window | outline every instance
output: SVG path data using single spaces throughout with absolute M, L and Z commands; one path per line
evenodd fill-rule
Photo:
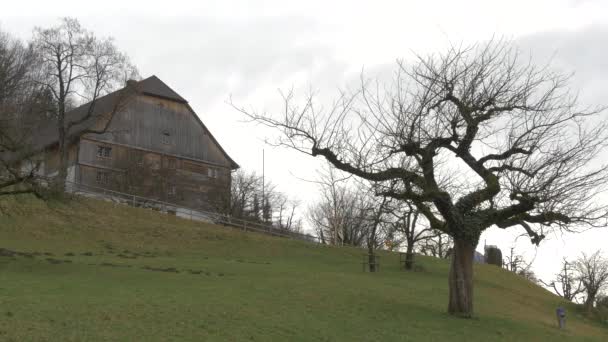
M 161 136 L 161 140 L 163 144 L 170 144 L 170 133 L 166 131 L 164 131 Z
M 207 174 L 209 178 L 218 178 L 219 176 L 219 170 L 217 168 L 213 168 L 209 167 L 207 170 Z
M 176 169 L 176 159 L 174 158 L 168 158 L 168 168 L 171 169 Z
M 97 157 L 102 158 L 111 158 L 111 154 L 112 148 L 110 147 L 99 145 L 97 147 Z
M 176 186 L 172 184 L 170 184 L 168 185 L 167 194 L 170 196 L 175 196 L 176 194 Z
M 96 178 L 97 183 L 104 184 L 108 184 L 109 182 L 109 173 L 104 171 L 97 171 Z
M 144 157 L 143 153 L 139 152 L 137 152 L 135 156 L 136 165 L 141 167 L 142 166 L 144 165 Z

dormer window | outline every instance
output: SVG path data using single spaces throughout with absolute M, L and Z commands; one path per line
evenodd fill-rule
M 168 131 L 164 131 L 161 136 L 161 139 L 162 143 L 167 145 L 170 144 L 170 133 Z

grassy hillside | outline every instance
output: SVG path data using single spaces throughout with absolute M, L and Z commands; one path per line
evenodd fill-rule
M 608 329 L 584 319 L 570 308 L 567 330 L 556 330 L 553 314 L 558 298 L 518 277 L 495 267 L 476 265 L 476 318 L 467 321 L 446 315 L 448 265 L 445 261 L 419 257 L 423 271 L 409 273 L 398 270 L 398 257 L 394 254 L 382 253 L 382 271 L 376 274 L 363 273 L 361 268 L 362 250 L 350 248 L 331 248 L 195 223 L 141 209 L 117 206 L 112 203 L 81 199 L 67 204 L 45 203 L 29 198 L 0 201 L 0 317 L 0 340 L 5 341 L 474 341 L 608 341 Z

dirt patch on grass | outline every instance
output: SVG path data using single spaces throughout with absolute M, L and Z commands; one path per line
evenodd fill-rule
M 266 262 L 250 261 L 241 259 L 237 259 L 233 261 L 235 261 L 241 263 L 255 264 L 264 265 L 269 265 L 272 263 L 268 262 Z
M 146 266 L 142 266 L 141 269 L 152 271 L 164 272 L 179 273 L 181 272 L 175 268 L 171 267 L 165 268 L 161 268 Z
M 45 260 L 50 263 L 53 264 L 71 263 L 73 262 L 71 260 L 63 259 L 64 260 L 60 259 L 50 258 L 46 258 Z
M 100 263 L 99 266 L 112 267 L 124 267 L 128 268 L 132 267 L 131 265 L 117 264 L 106 262 L 102 262 L 104 263 Z M 93 263 L 92 265 L 94 265 Z

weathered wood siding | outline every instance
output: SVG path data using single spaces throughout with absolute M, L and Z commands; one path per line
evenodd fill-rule
M 106 141 L 96 141 L 82 138 L 79 145 L 79 153 L 78 157 L 79 167 L 78 178 L 83 184 L 92 185 L 164 201 L 181 204 L 187 207 L 210 210 L 223 209 L 229 197 L 231 176 L 230 168 L 178 157 L 159 152 L 154 152 L 110 143 Z M 99 147 L 112 148 L 110 157 L 100 157 L 97 153 Z M 108 174 L 101 181 L 97 178 L 99 171 Z M 215 170 L 210 177 L 209 169 Z
M 209 133 L 200 124 L 186 104 L 145 95 L 139 95 L 127 105 L 125 109 L 115 115 L 110 126 L 111 133 L 93 136 L 96 139 L 126 145 L 153 151 L 176 155 L 223 166 L 230 167 L 230 163 L 215 142 L 210 138 Z

